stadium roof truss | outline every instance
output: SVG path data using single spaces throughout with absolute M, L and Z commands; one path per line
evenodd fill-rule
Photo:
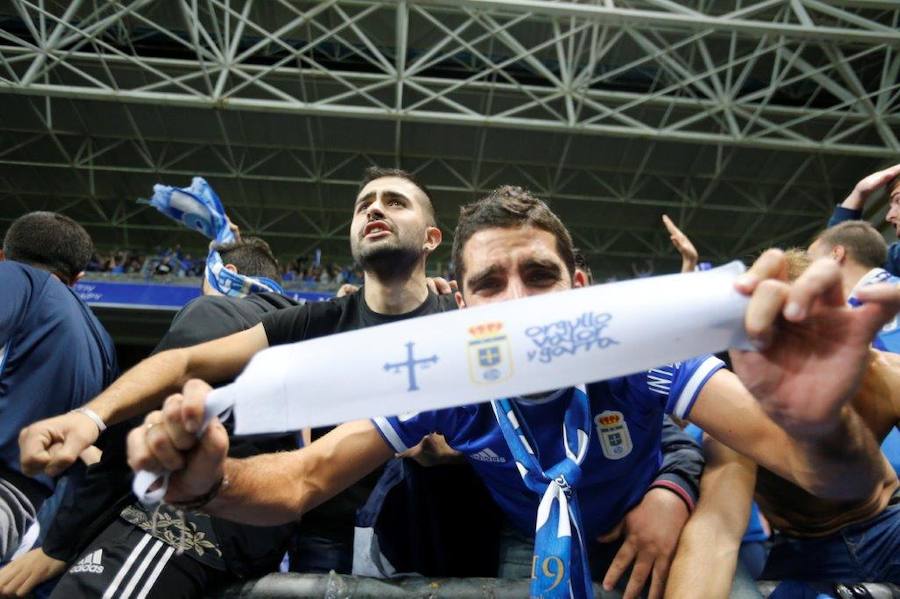
M 135 201 L 156 180 L 183 183 L 196 173 L 209 177 L 243 226 L 293 253 L 324 245 L 335 255 L 346 256 L 347 206 L 362 167 L 373 163 L 415 170 L 448 200 L 437 207 L 441 218 L 452 222 L 457 205 L 501 183 L 524 184 L 552 202 L 596 266 L 616 270 L 635 261 L 672 259 L 672 249 L 657 220 L 664 210 L 681 222 L 711 260 L 750 254 L 770 243 L 798 243 L 822 225 L 834 201 L 863 174 L 900 156 L 900 3 L 895 0 L 609 0 L 576 3 L 541 0 L 323 0 L 175 0 L 91 1 L 11 0 L 0 13 L 0 220 L 39 206 L 68 211 L 88 223 L 99 240 L 110 245 L 175 235 L 173 228 Z

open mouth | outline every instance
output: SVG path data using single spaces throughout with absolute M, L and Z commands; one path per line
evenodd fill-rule
M 366 238 L 376 238 L 390 234 L 390 229 L 387 224 L 381 221 L 377 221 L 370 223 L 364 228 L 363 235 Z

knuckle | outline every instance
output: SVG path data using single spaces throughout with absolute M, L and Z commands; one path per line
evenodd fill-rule
M 757 288 L 759 293 L 770 294 L 775 294 L 785 289 L 787 287 L 783 282 L 772 279 L 768 279 L 761 281 Z
M 162 453 L 171 451 L 171 447 L 168 438 L 162 435 L 156 434 L 149 434 L 147 441 L 149 447 L 156 453 Z

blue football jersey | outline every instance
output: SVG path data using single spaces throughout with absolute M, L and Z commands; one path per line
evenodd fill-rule
M 878 334 L 872 344 L 877 349 L 893 353 L 900 353 L 900 314 L 886 324 Z M 856 293 L 860 288 L 877 283 L 889 283 L 895 285 L 900 284 L 900 279 L 881 268 L 875 268 L 870 271 L 857 283 L 848 299 L 848 304 L 857 308 L 861 303 L 856 298 Z
M 900 314 L 883 327 L 874 340 L 872 346 L 878 350 L 900 354 Z M 855 297 L 856 291 L 865 286 L 878 283 L 888 283 L 896 285 L 900 284 L 900 279 L 881 268 L 875 268 L 865 275 L 854 288 L 848 300 L 849 305 L 856 307 L 862 304 Z M 881 449 L 893 466 L 896 472 L 900 475 L 900 430 L 893 428 L 882 445 Z
M 705 356 L 622 377 L 586 385 L 593 423 L 588 453 L 582 466 L 583 472 L 577 491 L 587 538 L 592 538 L 611 529 L 639 502 L 656 475 L 661 463 L 660 441 L 663 411 L 686 418 L 703 386 L 724 363 L 714 357 Z M 388 444 L 400 452 L 418 444 L 424 436 L 436 432 L 443 434 L 451 447 L 463 453 L 481 477 L 493 497 L 515 527 L 527 534 L 533 534 L 539 497 L 524 485 L 489 403 L 475 405 L 389 417 L 374 418 L 373 422 Z M 541 399 L 515 400 L 532 435 L 540 463 L 545 470 L 564 459 L 562 425 L 572 389 L 567 387 Z

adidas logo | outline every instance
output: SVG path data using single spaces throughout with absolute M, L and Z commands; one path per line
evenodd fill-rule
M 103 572 L 104 568 L 101 564 L 102 553 L 103 549 L 97 549 L 97 550 L 87 555 L 74 565 L 69 571 L 71 574 L 84 573 L 90 573 L 99 574 Z
M 498 455 L 492 450 L 490 448 L 486 448 L 476 453 L 469 455 L 470 458 L 477 461 L 493 463 L 505 463 L 506 459 Z

